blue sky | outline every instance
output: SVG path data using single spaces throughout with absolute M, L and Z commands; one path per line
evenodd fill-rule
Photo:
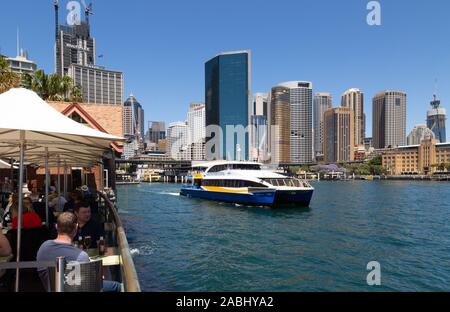
M 408 93 L 408 132 L 416 123 L 423 123 L 438 79 L 438 95 L 446 108 L 450 110 L 450 4 L 448 0 L 413 1 L 401 0 L 382 0 L 382 26 L 368 26 L 366 22 L 368 0 L 347 0 L 343 1 L 325 0 L 282 0 L 274 1 L 252 0 L 195 0 L 159 1 L 137 0 L 120 1 L 112 0 L 93 0 L 92 34 L 97 39 L 97 54 L 105 56 L 96 62 L 107 67 L 123 71 L 125 75 L 125 94 L 133 92 L 144 107 L 147 120 L 163 120 L 167 122 L 185 119 L 189 103 L 204 100 L 204 62 L 221 51 L 250 49 L 252 53 L 252 92 L 266 92 L 277 83 L 290 80 L 306 80 L 314 82 L 314 92 L 332 92 L 335 107 L 340 104 L 340 95 L 349 87 L 358 87 L 366 93 L 367 135 L 372 133 L 371 100 L 374 94 L 383 89 L 399 89 Z M 20 28 L 22 47 L 29 51 L 30 57 L 48 72 L 53 72 L 54 17 L 52 0 L 3 0 L 0 24 L 0 52 L 7 55 L 16 55 L 16 28 Z M 66 1 L 62 0 L 60 22 L 65 19 L 64 5 Z

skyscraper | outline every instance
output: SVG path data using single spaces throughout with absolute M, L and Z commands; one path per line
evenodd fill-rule
M 299 81 L 289 81 L 278 85 L 287 89 L 289 94 L 290 118 L 290 163 L 308 164 L 313 162 L 313 123 L 312 84 L 311 82 Z
M 269 104 L 270 102 L 269 95 L 265 93 L 255 93 L 253 100 L 251 121 L 250 138 L 250 158 L 251 160 L 263 162 L 269 160 L 268 150 L 269 144 L 269 126 L 268 122 L 270 114 L 270 109 Z
M 138 140 L 143 142 L 145 133 L 144 130 L 144 111 L 141 105 L 133 95 L 132 93 L 124 103 L 123 116 L 124 135 L 129 136 L 136 137 Z
M 159 141 L 164 140 L 166 140 L 166 130 L 165 123 L 163 122 L 151 121 L 148 126 L 149 128 L 147 136 L 147 143 L 152 146 L 148 148 L 152 151 L 159 151 L 158 148 Z
M 270 110 L 270 124 L 272 128 L 270 132 L 270 149 L 272 160 L 272 162 L 279 163 L 289 163 L 291 159 L 290 130 L 291 127 L 290 118 L 291 113 L 289 88 L 281 86 L 274 86 L 271 91 Z
M 435 94 L 434 99 L 431 103 L 432 109 L 427 112 L 427 124 L 428 128 L 432 130 L 435 136 L 435 139 L 442 143 L 446 143 L 446 110 L 440 107 L 441 101 L 437 99 Z
M 198 161 L 205 160 L 205 139 L 206 135 L 205 118 L 205 103 L 191 103 L 190 108 L 188 114 L 189 138 L 188 144 L 191 150 L 191 160 Z
M 383 148 L 403 146 L 406 145 L 406 113 L 407 97 L 406 93 L 399 91 L 382 91 L 373 97 L 373 142 L 374 148 Z
M 227 134 L 227 126 L 248 128 L 250 120 L 250 51 L 223 52 L 205 63 L 205 93 L 206 115 L 206 126 L 216 125 L 222 129 L 223 138 L 220 142 L 215 141 L 220 146 L 215 146 L 213 151 L 205 151 L 209 159 L 210 153 L 215 153 L 217 158 L 223 159 L 238 160 L 248 159 L 249 142 L 248 133 L 240 135 L 235 135 Z M 213 138 L 217 140 L 216 136 L 212 135 L 207 138 L 207 142 Z
M 85 18 L 83 22 L 80 17 L 80 22 L 73 25 L 59 25 L 59 1 L 54 0 L 55 14 L 55 72 L 62 77 L 66 76 L 70 76 L 76 85 L 81 86 L 83 97 L 83 103 L 106 104 L 122 105 L 124 93 L 123 72 L 109 70 L 104 67 L 96 66 L 96 44 L 95 39 L 91 37 L 89 17 L 92 13 L 92 7 L 89 5 L 85 10 Z
M 428 138 L 435 139 L 435 134 L 426 126 L 428 125 L 416 125 L 408 136 L 407 139 L 407 144 L 408 146 L 413 145 L 420 145 L 424 139 Z
M 355 148 L 354 143 L 354 121 L 353 110 L 348 107 L 341 107 L 337 108 L 332 108 L 325 111 L 324 116 L 324 160 L 327 162 L 348 162 L 354 160 L 354 152 Z
M 59 1 L 55 0 L 54 2 L 55 12 L 55 33 L 56 37 L 55 52 L 55 70 L 58 75 L 65 76 L 69 74 L 69 67 L 73 64 L 85 66 L 91 66 L 95 65 L 96 46 L 95 39 L 91 37 L 90 30 L 89 15 L 91 14 L 90 9 L 86 9 L 86 14 L 85 21 L 80 21 L 79 25 L 76 24 L 71 26 L 59 24 Z
M 178 161 L 183 160 L 191 160 L 191 155 L 189 146 L 189 128 L 186 121 L 182 122 L 181 121 L 169 124 L 167 131 L 167 148 L 168 156 L 173 159 Z
M 118 71 L 109 70 L 103 67 L 95 66 L 86 66 L 75 64 L 70 64 L 68 71 L 68 76 L 70 76 L 76 85 L 80 86 L 82 90 L 83 100 L 84 103 L 102 104 L 110 104 L 121 105 L 123 100 L 124 88 L 123 73 Z
M 356 88 L 348 89 L 342 96 L 341 101 L 341 107 L 348 107 L 353 111 L 355 120 L 354 121 L 354 132 L 355 130 L 354 138 L 355 140 L 354 145 L 356 146 L 364 144 L 365 134 L 365 124 L 364 101 L 364 93 L 360 90 Z
M 323 155 L 324 135 L 324 112 L 328 109 L 332 108 L 332 95 L 329 93 L 316 93 L 314 99 L 314 149 L 316 156 Z

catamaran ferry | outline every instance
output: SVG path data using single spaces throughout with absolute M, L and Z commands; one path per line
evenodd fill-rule
M 184 196 L 218 201 L 223 202 L 246 205 L 267 206 L 273 207 L 283 205 L 309 206 L 314 190 L 314 188 L 307 182 L 292 177 L 288 177 L 270 170 L 263 170 L 263 165 L 259 163 L 249 162 L 241 162 L 219 161 L 217 162 L 207 163 L 193 166 L 191 174 L 189 178 L 190 183 L 183 185 L 180 194 Z

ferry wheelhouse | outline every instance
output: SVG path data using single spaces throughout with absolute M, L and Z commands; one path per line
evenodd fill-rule
M 309 206 L 311 200 L 313 195 L 314 189 L 308 182 L 292 177 L 288 177 L 274 171 L 263 169 L 263 164 L 251 162 L 236 162 L 225 161 L 219 162 L 207 163 L 193 166 L 189 184 L 183 185 L 180 194 L 184 196 L 245 205 L 268 206 L 274 207 L 287 205 L 302 206 Z

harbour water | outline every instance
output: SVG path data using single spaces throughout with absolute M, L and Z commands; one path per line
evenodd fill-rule
M 120 212 L 132 250 L 142 289 L 146 291 L 450 291 L 450 184 L 443 182 L 351 181 L 347 182 L 317 182 L 313 185 L 316 189 L 310 208 L 286 209 L 274 209 L 259 207 L 245 207 L 187 198 L 178 196 L 180 185 L 170 184 L 144 184 L 118 187 L 118 194 Z M 367 263 L 377 260 L 381 265 L 381 287 L 367 286 Z

